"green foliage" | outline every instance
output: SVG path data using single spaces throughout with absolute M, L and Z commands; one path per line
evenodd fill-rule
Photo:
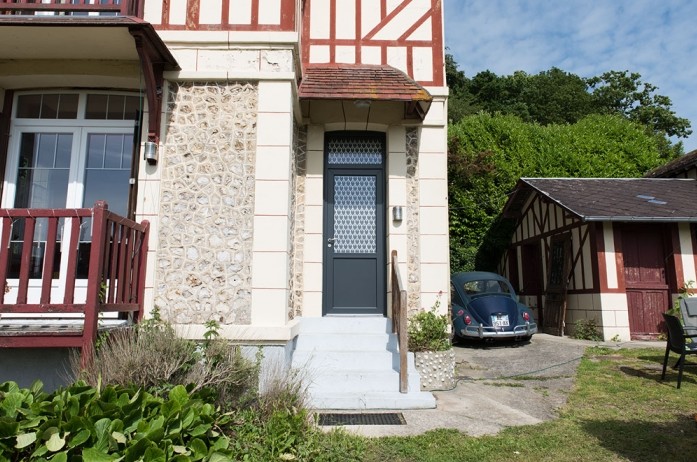
M 572 125 L 544 125 L 525 123 L 517 116 L 480 113 L 466 118 L 449 127 L 448 158 L 451 264 L 452 271 L 465 271 L 474 269 L 495 270 L 512 231 L 512 223 L 499 216 L 509 194 L 520 177 L 638 177 L 665 162 L 659 154 L 657 138 L 648 134 L 642 126 L 618 116 L 604 115 L 591 115 Z
M 449 321 L 448 316 L 438 314 L 441 294 L 439 294 L 438 298 L 431 309 L 421 311 L 410 317 L 408 321 L 408 349 L 413 352 L 430 351 L 443 351 L 448 350 L 452 347 L 448 330 Z
M 669 97 L 655 94 L 657 87 L 649 83 L 643 82 L 639 73 L 632 73 L 626 71 L 610 71 L 586 80 L 592 92 L 592 96 L 596 106 L 605 112 L 610 113 L 620 114 L 647 127 L 653 132 L 658 134 L 685 138 L 691 134 L 689 119 L 677 117 L 671 109 L 672 103 Z
M 141 389 L 108 385 L 102 391 L 80 382 L 49 395 L 41 391 L 41 384 L 35 384 L 30 390 L 20 389 L 13 381 L 0 385 L 0 455 L 0 461 L 21 460 L 39 461 L 43 460 L 60 461 L 74 460 L 93 461 L 161 461 L 228 460 L 232 452 L 229 448 L 230 439 L 220 431 L 232 421 L 230 415 L 216 412 L 215 408 L 181 386 L 172 387 L 166 398 L 155 396 Z
M 671 307 L 666 313 L 677 317 L 682 320 L 682 316 L 680 308 L 680 301 L 684 298 L 690 297 L 694 294 L 695 290 L 695 281 L 690 280 L 683 283 L 683 286 L 679 288 L 679 294 L 677 298 Z
M 574 329 L 571 337 L 576 339 L 598 341 L 602 341 L 603 338 L 594 320 L 590 319 L 584 319 L 576 321 L 574 325 Z
M 223 412 L 206 401 L 208 395 L 190 391 L 180 385 L 172 387 L 164 394 L 154 394 L 140 388 L 109 385 L 100 390 L 80 382 L 51 394 L 43 393 L 41 384 L 37 383 L 30 389 L 21 389 L 13 382 L 0 383 L 0 462 L 21 461 L 79 461 L 90 462 L 113 461 L 256 461 L 289 460 L 327 462 L 346 462 L 360 460 L 364 445 L 362 440 L 339 431 L 326 434 L 314 425 L 314 421 L 306 409 L 280 405 L 268 415 L 252 405 L 233 412 Z
M 244 358 L 239 348 L 219 337 L 217 321 L 206 323 L 207 330 L 201 343 L 179 337 L 171 325 L 163 321 L 155 309 L 153 317 L 134 327 L 112 331 L 107 339 L 96 349 L 84 369 L 78 356 L 73 357 L 71 363 L 73 375 L 94 386 L 102 383 L 111 385 L 132 386 L 165 391 L 175 385 L 185 385 L 192 391 L 206 391 L 218 404 L 229 406 L 241 404 L 256 393 L 258 366 Z

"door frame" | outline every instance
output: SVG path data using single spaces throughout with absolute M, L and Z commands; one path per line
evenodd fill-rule
M 358 315 L 387 316 L 387 311 L 387 249 L 387 224 L 386 220 L 387 200 L 387 184 L 386 167 L 387 155 L 386 136 L 385 132 L 361 131 L 332 131 L 324 133 L 323 172 L 324 185 L 323 190 L 323 230 L 322 235 L 323 257 L 323 267 L 322 316 L 333 315 Z M 377 295 L 376 310 L 369 313 L 355 312 L 335 313 L 331 312 L 330 307 L 333 296 L 332 284 L 333 262 L 333 252 L 328 240 L 333 232 L 333 214 L 334 182 L 330 180 L 337 174 L 358 175 L 363 174 L 375 174 L 377 179 L 376 184 L 376 248 L 377 270 L 376 291 Z M 328 161 L 329 142 L 337 137 L 363 138 L 378 139 L 381 145 L 382 162 L 378 165 L 374 164 L 336 164 L 330 165 Z

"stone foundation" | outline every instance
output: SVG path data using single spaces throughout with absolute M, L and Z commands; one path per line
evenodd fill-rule
M 453 388 L 455 384 L 455 353 L 453 349 L 439 352 L 415 352 L 415 366 L 420 375 L 421 391 L 442 390 Z

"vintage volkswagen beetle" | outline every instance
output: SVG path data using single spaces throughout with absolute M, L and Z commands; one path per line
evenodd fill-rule
M 451 275 L 451 288 L 453 332 L 456 337 L 485 339 L 504 338 L 523 340 L 529 340 L 531 336 L 537 332 L 537 327 L 530 309 L 519 301 L 509 281 L 505 278 L 497 274 L 488 272 L 461 272 Z

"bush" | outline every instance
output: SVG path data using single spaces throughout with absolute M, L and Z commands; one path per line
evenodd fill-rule
M 115 385 L 96 388 L 80 382 L 50 394 L 44 392 L 39 381 L 29 389 L 20 389 L 15 382 L 0 383 L 0 462 L 21 461 L 50 461 L 62 462 L 73 460 L 96 461 L 136 460 L 153 461 L 221 461 L 242 460 L 249 461 L 292 460 L 335 462 L 361 460 L 363 441 L 339 430 L 326 434 L 316 427 L 307 410 L 281 406 L 266 417 L 253 406 L 234 412 L 223 412 L 206 401 L 207 394 L 189 391 L 179 384 L 158 396 L 140 388 Z
M 574 330 L 571 337 L 577 339 L 597 341 L 602 341 L 603 339 L 602 335 L 599 330 L 594 320 L 590 319 L 584 320 L 579 320 L 575 323 Z
M 430 351 L 444 351 L 448 350 L 452 347 L 448 330 L 449 321 L 447 315 L 439 315 L 437 311 L 440 304 L 440 294 L 432 309 L 421 311 L 409 318 L 408 323 L 408 349 L 413 352 Z
M 226 340 L 218 338 L 216 323 L 208 323 L 204 341 L 200 343 L 177 336 L 171 325 L 161 320 L 155 311 L 153 318 L 133 327 L 120 329 L 110 332 L 87 360 L 87 366 L 83 369 L 78 355 L 71 357 L 71 369 L 74 376 L 93 386 L 102 384 L 140 387 L 155 392 L 168 389 L 176 385 L 184 385 L 192 392 L 205 391 L 212 394 L 215 403 L 229 407 L 256 393 L 258 366 L 243 357 L 239 347 L 231 345 Z

